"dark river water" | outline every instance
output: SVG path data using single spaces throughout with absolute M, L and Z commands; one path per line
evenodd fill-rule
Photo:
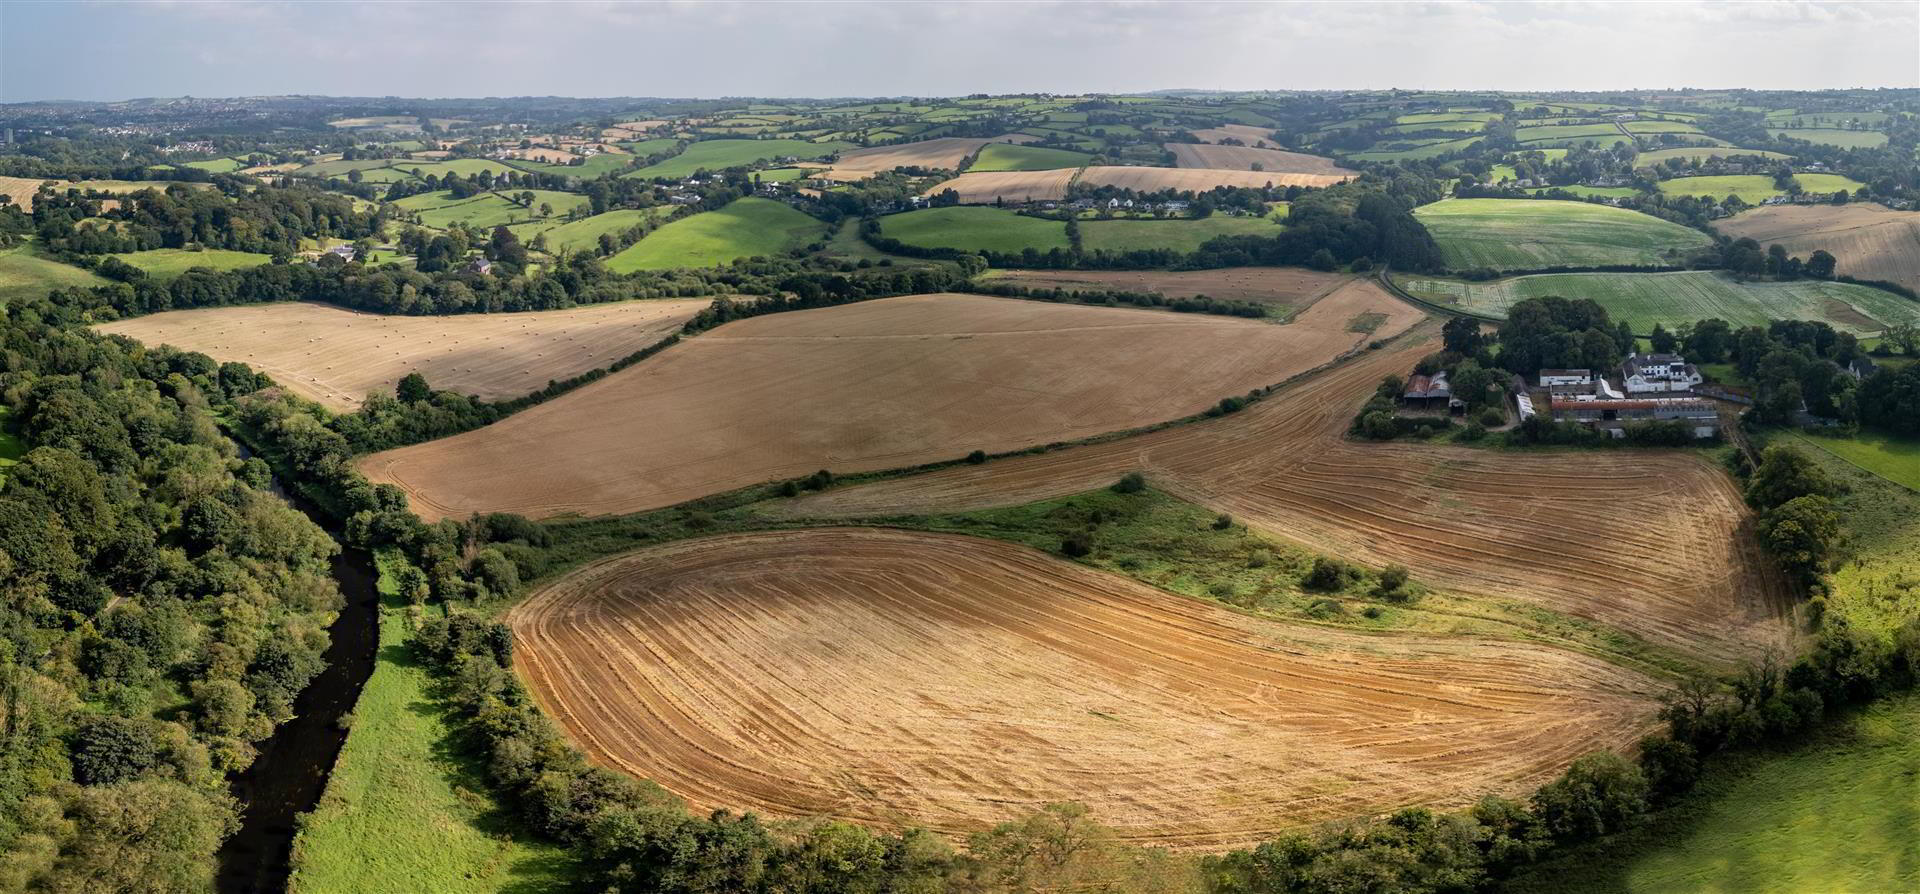
M 259 755 L 247 771 L 233 779 L 232 792 L 242 805 L 241 826 L 219 851 L 216 890 L 222 894 L 278 894 L 287 890 L 296 816 L 315 808 L 347 735 L 339 720 L 352 710 L 374 666 L 378 643 L 378 606 L 377 575 L 370 553 L 345 546 L 332 561 L 332 572 L 346 603 L 330 629 L 331 642 L 324 654 L 326 666 L 295 699 L 293 719 L 279 726 L 272 737 L 259 745 Z M 283 496 L 339 540 L 339 534 L 326 515 L 302 499 L 282 492 Z

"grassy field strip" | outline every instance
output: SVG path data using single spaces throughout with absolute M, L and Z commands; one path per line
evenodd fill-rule
M 777 254 L 826 238 L 828 231 L 826 224 L 781 202 L 755 197 L 740 198 L 724 208 L 674 220 L 608 260 L 608 268 L 617 273 L 680 267 L 706 267 L 730 263 L 737 258 Z
M 1819 448 L 1863 470 L 1920 493 L 1920 441 L 1873 432 L 1862 432 L 1848 439 L 1815 434 L 1797 434 L 1792 437 L 1799 442 Z
M 379 660 L 354 709 L 354 724 L 318 808 L 304 818 L 295 846 L 291 894 L 354 894 L 374 892 L 466 893 L 562 890 L 572 871 L 565 852 L 499 828 L 492 803 L 476 791 L 479 769 L 464 767 L 452 740 L 453 733 L 430 694 L 431 679 L 403 645 L 411 623 L 392 576 L 400 559 L 390 553 L 379 556 L 381 604 Z
M 1583 202 L 1515 199 L 1449 199 L 1416 208 L 1414 213 L 1436 238 L 1448 268 L 1459 270 L 1484 269 L 1507 270 L 1565 266 L 1631 265 L 1659 266 L 1675 264 L 1682 254 L 1710 246 L 1711 238 L 1699 231 L 1634 211 Z

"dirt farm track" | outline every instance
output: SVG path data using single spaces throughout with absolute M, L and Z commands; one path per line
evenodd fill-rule
M 972 450 L 1005 451 L 1133 428 L 1201 411 L 1217 402 L 1312 368 L 1369 339 L 1348 325 L 1363 312 L 1386 315 L 1372 338 L 1410 326 L 1421 314 L 1360 279 L 1322 298 L 1285 325 L 1249 319 L 951 294 L 908 296 L 744 319 L 690 339 L 634 367 L 480 430 L 365 457 L 360 467 L 374 480 L 406 489 L 415 509 L 428 519 L 506 510 L 534 517 L 639 511 L 824 468 L 838 473 L 896 468 L 962 457 Z
M 1597 659 L 1542 647 L 1470 640 L 1367 636 L 1262 621 L 1003 542 L 867 528 L 837 528 L 740 535 L 676 543 L 603 561 L 542 590 L 508 614 L 518 645 L 516 665 L 541 702 L 597 760 L 659 783 L 700 809 L 750 809 L 781 818 L 824 815 L 887 827 L 917 825 L 955 837 L 1060 800 L 1080 800 L 1128 840 L 1185 850 L 1242 846 L 1302 822 L 1414 803 L 1463 804 L 1492 789 L 1516 793 L 1539 783 L 1587 748 L 1624 745 L 1646 730 L 1654 683 Z

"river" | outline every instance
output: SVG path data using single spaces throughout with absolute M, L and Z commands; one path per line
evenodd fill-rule
M 242 805 L 239 830 L 226 840 L 218 855 L 216 890 L 220 894 L 281 894 L 289 887 L 291 850 L 296 833 L 296 817 L 315 808 L 348 733 L 339 721 L 352 710 L 374 667 L 378 645 L 378 604 L 377 573 L 369 552 L 344 546 L 332 560 L 332 574 L 346 603 L 330 629 L 331 641 L 323 655 L 326 666 L 295 699 L 294 718 L 278 727 L 272 736 L 260 745 L 258 756 L 248 769 L 234 778 L 231 792 Z M 273 488 L 338 541 L 341 535 L 326 514 L 306 501 L 277 487 Z

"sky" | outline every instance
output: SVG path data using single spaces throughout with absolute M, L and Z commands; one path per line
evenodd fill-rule
M 444 97 L 506 96 L 805 97 L 1121 92 L 1174 88 L 1261 89 L 1431 89 L 1592 90 L 1681 87 L 1815 88 L 1920 86 L 1920 0 L 1841 2 L 1648 0 L 1644 2 L 1035 2 L 731 2 L 465 2 L 258 2 L 254 0 L 118 2 L 0 0 L 0 101 L 291 94 Z

